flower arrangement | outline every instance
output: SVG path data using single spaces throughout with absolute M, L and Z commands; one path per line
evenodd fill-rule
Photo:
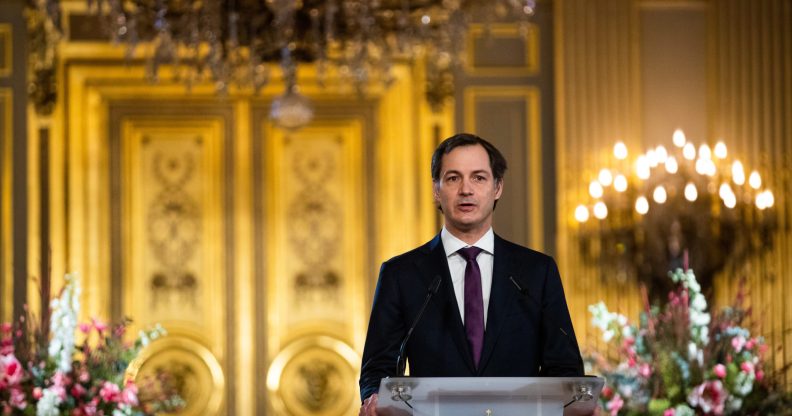
M 124 342 L 124 337 L 129 321 L 112 326 L 95 319 L 88 323 L 78 323 L 80 289 L 78 275 L 70 274 L 65 277 L 65 285 L 59 297 L 52 300 L 50 308 L 43 311 L 40 323 L 36 326 L 28 314 L 22 317 L 16 327 L 4 322 L 0 328 L 0 411 L 4 415 L 56 416 L 60 415 L 93 416 L 149 415 L 157 412 L 178 410 L 184 404 L 164 375 L 154 380 L 144 380 L 144 385 L 139 386 L 127 374 L 127 367 L 149 343 L 166 334 L 165 329 L 158 325 L 151 330 L 141 331 L 133 343 Z M 41 331 L 48 326 L 49 332 Z
M 609 311 L 603 302 L 589 306 L 593 325 L 602 330 L 604 341 L 617 349 L 616 359 L 595 355 L 588 362 L 607 379 L 599 400 L 604 412 L 612 416 L 640 414 L 675 416 L 740 414 L 791 414 L 792 397 L 781 389 L 772 371 L 768 374 L 764 359 L 768 348 L 762 337 L 753 335 L 744 325 L 750 313 L 742 307 L 743 296 L 739 294 L 736 304 L 713 317 L 708 311 L 707 302 L 692 270 L 677 270 L 668 274 L 677 286 L 669 294 L 668 301 L 663 308 L 652 306 L 645 299 L 645 310 L 641 313 L 638 325 L 630 324 L 625 316 Z

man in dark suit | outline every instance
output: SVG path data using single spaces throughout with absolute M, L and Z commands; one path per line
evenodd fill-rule
M 494 208 L 503 191 L 503 175 L 506 169 L 506 161 L 499 151 L 487 141 L 471 134 L 458 134 L 440 143 L 432 158 L 433 197 L 443 215 L 445 224 L 439 235 L 424 245 L 387 261 L 382 265 L 373 304 L 363 356 L 360 383 L 362 400 L 360 415 L 375 415 L 379 383 L 382 378 L 397 375 L 396 363 L 400 345 L 418 313 L 430 287 L 439 280 L 439 286 L 405 347 L 411 376 L 460 377 L 483 376 L 525 377 L 536 376 L 583 376 L 583 366 L 568 310 L 557 266 L 551 257 L 504 240 L 493 233 L 491 224 Z

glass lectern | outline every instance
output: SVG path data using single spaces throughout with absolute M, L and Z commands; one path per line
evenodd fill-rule
M 398 377 L 381 379 L 377 409 L 378 414 L 384 416 L 523 416 L 534 415 L 551 416 L 588 415 L 593 414 L 604 382 L 603 378 L 595 377 L 481 377 L 437 378 Z

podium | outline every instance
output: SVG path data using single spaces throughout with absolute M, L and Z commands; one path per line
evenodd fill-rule
M 382 379 L 378 396 L 377 414 L 384 416 L 526 416 L 531 415 L 554 416 L 591 415 L 597 406 L 598 398 L 605 380 L 597 377 L 396 377 Z

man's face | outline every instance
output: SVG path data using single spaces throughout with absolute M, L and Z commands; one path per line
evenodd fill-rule
M 492 174 L 488 154 L 482 146 L 477 144 L 456 147 L 450 152 L 442 157 L 441 170 L 439 180 L 434 183 L 434 201 L 440 205 L 444 216 L 446 228 L 453 233 L 459 234 L 484 232 L 491 226 L 494 203 L 502 194 L 502 181 L 496 181 Z

